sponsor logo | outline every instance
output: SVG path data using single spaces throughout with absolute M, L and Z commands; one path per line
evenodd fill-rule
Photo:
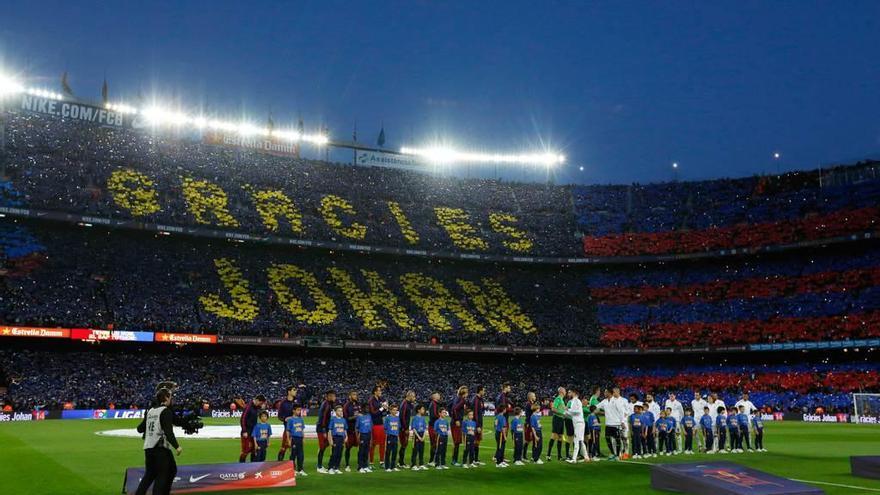
M 210 473 L 200 476 L 192 476 L 192 474 L 189 478 L 189 483 L 196 483 L 210 476 L 212 474 Z
M 873 416 L 859 416 L 858 419 L 858 423 L 863 424 L 880 424 L 880 418 Z
M 70 330 L 65 328 L 51 328 L 29 327 L 18 327 L 2 326 L 0 329 L 0 336 L 17 337 L 29 337 L 52 338 L 68 338 L 70 334 Z
M 144 418 L 145 410 L 109 410 L 100 409 L 92 411 L 92 419 L 139 419 Z
M 736 472 L 726 469 L 710 469 L 703 472 L 704 477 L 713 478 L 739 487 L 748 488 L 752 488 L 760 486 L 777 486 L 782 487 L 783 485 L 778 483 L 762 479 L 744 472 Z
M 68 119 L 84 121 L 109 126 L 122 127 L 124 123 L 122 114 L 112 111 L 87 105 L 60 101 L 29 95 L 23 95 L 21 103 L 21 109 L 28 112 L 45 114 Z
M 219 478 L 225 481 L 229 481 L 244 480 L 246 476 L 246 472 L 239 472 L 235 473 L 220 473 Z
M 359 151 L 356 156 L 356 165 L 374 166 L 409 169 L 416 168 L 421 168 L 419 162 L 415 157 L 407 155 L 399 155 L 390 153 L 363 151 Z
M 270 470 L 270 475 L 272 478 L 276 478 L 281 476 L 285 473 L 283 471 L 277 470 L 272 470 L 271 472 Z
M 254 474 L 254 478 L 257 479 L 262 479 L 263 477 L 263 473 L 261 472 L 257 472 Z

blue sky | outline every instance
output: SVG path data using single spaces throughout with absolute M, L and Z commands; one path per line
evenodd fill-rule
M 672 178 L 671 162 L 680 162 L 678 178 L 692 179 L 765 173 L 880 155 L 880 1 L 601 2 L 508 1 L 458 2 L 399 1 L 381 2 L 49 2 L 5 2 L 0 27 L 0 65 L 55 86 L 62 71 L 67 70 L 74 90 L 83 97 L 97 98 L 105 72 L 113 99 L 134 97 L 138 90 L 261 120 L 272 110 L 277 122 L 294 121 L 301 114 L 308 125 L 328 124 L 333 136 L 349 138 L 356 120 L 360 140 L 374 142 L 383 122 L 389 146 L 429 143 L 442 138 L 468 149 L 521 150 L 546 146 L 563 151 L 570 159 L 556 174 L 559 182 L 618 183 L 658 181 Z M 525 177 L 520 169 L 502 172 L 507 179 Z M 771 156 L 776 150 L 783 156 L 776 164 Z

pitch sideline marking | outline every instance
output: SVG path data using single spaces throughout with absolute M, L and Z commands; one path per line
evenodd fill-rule
M 852 489 L 856 489 L 874 492 L 880 492 L 880 489 L 853 485 L 849 485 L 836 483 L 817 481 L 804 480 L 792 479 L 792 481 L 795 481 L 812 484 L 817 484 L 848 488 Z

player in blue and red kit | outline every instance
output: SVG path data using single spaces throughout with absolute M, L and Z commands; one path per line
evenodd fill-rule
M 323 462 L 325 450 L 330 446 L 330 429 L 331 413 L 335 409 L 336 395 L 334 390 L 327 390 L 324 395 L 324 400 L 321 404 L 318 411 L 318 418 L 316 424 L 316 430 L 318 442 L 317 471 L 318 472 L 326 475 L 327 471 L 324 467 Z
M 485 406 L 483 397 L 485 393 L 485 386 L 479 385 L 469 407 L 474 411 L 474 416 L 477 423 L 477 429 L 474 441 L 474 458 L 472 462 L 477 465 L 482 465 L 483 463 L 479 461 L 480 444 L 482 440 L 483 433 L 482 428 Z
M 525 403 L 523 406 L 523 410 L 525 413 L 525 432 L 523 450 L 523 458 L 528 459 L 528 447 L 532 444 L 533 438 L 531 424 L 531 418 L 533 409 L 533 405 L 538 403 L 535 393 L 531 391 L 527 393 L 527 398 Z
M 432 465 L 433 466 L 436 460 L 436 451 L 438 440 L 436 431 L 434 427 L 438 419 L 440 419 L 440 410 L 443 409 L 440 403 L 440 393 L 435 391 L 431 396 L 431 400 L 428 407 L 428 430 L 430 445 L 430 461 L 428 465 Z
M 286 388 L 286 397 L 278 403 L 277 409 L 278 413 L 277 419 L 285 426 L 287 419 L 293 415 L 296 395 L 296 387 L 291 385 Z M 291 441 L 287 429 L 285 428 L 282 438 L 280 448 L 277 456 L 277 460 L 280 461 L 284 460 L 287 449 L 291 448 Z
M 505 382 L 502 386 L 501 393 L 496 397 L 495 406 L 495 416 L 502 415 L 504 416 L 504 428 L 501 435 L 506 439 L 509 432 L 510 420 L 510 416 L 513 410 L 513 404 L 510 397 L 511 385 Z M 505 465 L 507 465 L 502 456 L 502 461 Z M 504 455 L 504 450 L 500 452 Z M 496 437 L 498 436 L 496 431 Z
M 249 454 L 250 459 L 253 463 L 256 447 L 256 445 L 252 436 L 253 427 L 257 424 L 259 411 L 262 410 L 266 400 L 263 395 L 257 395 L 245 408 L 240 419 L 240 424 L 241 430 L 240 434 L 241 448 L 239 462 L 245 462 Z
M 373 430 L 371 438 L 372 442 L 369 453 L 370 463 L 374 463 L 374 458 L 375 446 L 379 447 L 380 458 L 384 460 L 386 447 L 385 445 L 384 416 L 387 415 L 387 403 L 382 401 L 382 395 L 383 391 L 381 387 L 375 386 L 372 391 L 372 394 L 368 402 L 368 409 L 373 422 Z
M 409 440 L 410 432 L 410 422 L 415 412 L 416 404 L 416 397 L 414 391 L 410 390 L 406 392 L 405 397 L 399 408 L 400 427 L 399 444 L 399 460 L 398 465 L 402 468 L 407 468 L 405 461 L 405 455 Z
M 454 448 L 453 446 L 452 466 L 458 466 L 459 449 L 462 442 L 462 422 L 464 419 L 464 413 L 467 403 L 468 388 L 464 386 L 460 386 L 457 392 L 457 396 L 453 400 L 451 406 L 451 429 Z
M 360 407 L 358 400 L 358 393 L 355 391 L 350 391 L 347 399 L 343 406 L 343 415 L 347 422 L 347 437 L 345 445 L 345 471 L 350 472 L 350 450 L 358 446 L 358 435 L 356 426 L 356 422 L 359 415 Z

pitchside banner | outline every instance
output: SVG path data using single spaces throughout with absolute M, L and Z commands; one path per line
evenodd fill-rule
M 731 462 L 724 461 L 718 462 L 667 464 L 655 465 L 651 467 L 651 487 L 658 490 L 701 495 L 824 495 L 825 491 L 804 483 L 781 477 Z
M 403 169 L 412 170 L 419 170 L 424 169 L 424 165 L 418 161 L 415 156 L 393 154 L 389 153 L 366 151 L 357 150 L 355 156 L 355 165 L 368 166 L 376 166 Z
M 142 419 L 145 413 L 145 409 L 91 409 L 87 410 L 63 410 L 61 413 L 61 419 L 77 419 L 81 420 L 104 419 Z
M 214 464 L 192 465 L 179 465 L 177 475 L 172 483 L 171 493 L 190 493 L 224 491 L 248 489 L 281 488 L 296 486 L 294 467 L 292 461 L 275 462 Z M 127 468 L 125 475 L 123 493 L 131 495 L 135 493 L 138 485 L 144 473 L 144 468 Z
M 81 103 L 66 101 L 61 101 L 27 94 L 23 94 L 18 109 L 25 112 L 33 113 L 86 122 L 104 126 L 117 127 L 131 127 L 131 122 L 126 119 L 124 114 L 106 109 Z

